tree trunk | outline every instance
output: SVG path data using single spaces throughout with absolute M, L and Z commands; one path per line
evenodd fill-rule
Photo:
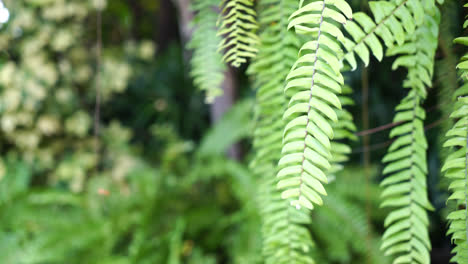
M 160 0 L 160 8 L 158 13 L 156 17 L 157 21 L 158 29 L 156 33 L 157 37 L 158 50 L 162 51 L 166 49 L 169 44 L 171 40 L 177 39 L 177 22 L 175 10 L 174 5 L 170 0 Z
M 235 102 L 237 88 L 237 84 L 236 80 L 235 71 L 232 67 L 228 67 L 228 68 L 224 75 L 224 79 L 222 85 L 223 95 L 216 98 L 212 104 L 210 109 L 211 119 L 212 123 L 214 124 L 220 120 L 226 111 L 230 109 Z M 239 161 L 242 157 L 241 147 L 239 143 L 237 143 L 230 147 L 227 153 L 228 157 Z

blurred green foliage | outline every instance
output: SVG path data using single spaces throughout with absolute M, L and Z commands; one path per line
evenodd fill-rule
M 13 156 L 6 158 L 7 172 L 0 184 L 0 219 L 1 247 L 0 263 L 254 263 L 261 263 L 260 219 L 252 197 L 256 195 L 256 179 L 245 166 L 219 155 L 220 149 L 197 149 L 182 147 L 189 143 L 176 137 L 162 150 L 169 158 L 157 169 L 135 156 L 125 143 L 115 144 L 117 138 L 109 138 L 109 151 L 136 157 L 133 165 L 122 177 L 126 180 L 121 182 L 105 172 L 95 174 L 88 180 L 85 189 L 79 194 L 56 188 L 31 187 L 32 171 L 28 164 Z M 343 180 L 330 183 L 329 202 L 334 206 L 319 208 L 313 217 L 312 233 L 317 237 L 317 253 L 321 258 L 339 263 L 346 263 L 358 257 L 365 259 L 367 254 L 371 254 L 374 263 L 383 263 L 376 246 L 373 228 L 366 223 L 365 211 L 364 178 L 359 170 L 353 169 L 338 176 Z M 233 118 L 242 107 L 234 110 L 201 141 L 205 144 L 214 145 L 219 140 L 216 134 L 243 120 Z M 347 230 L 347 233 L 336 233 L 339 243 L 322 231 L 336 228 Z M 372 218 L 377 223 L 382 220 L 383 214 L 377 211 L 377 201 L 371 205 L 374 214 Z M 368 194 L 373 198 L 378 197 L 377 186 L 371 186 Z M 357 242 L 356 238 L 369 236 L 373 243 Z M 243 117 L 248 117 L 251 111 L 244 111 Z M 234 135 L 227 141 L 236 139 L 238 135 Z

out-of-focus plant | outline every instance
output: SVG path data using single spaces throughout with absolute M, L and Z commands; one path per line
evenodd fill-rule
M 27 1 L 4 0 L 11 14 L 10 20 L 0 30 L 0 49 L 4 51 L 0 61 L 0 130 L 2 137 L 1 143 L 4 147 L 2 154 L 15 153 L 31 165 L 35 174 L 44 175 L 47 182 L 64 186 L 76 192 L 82 192 L 86 177 L 98 164 L 92 132 L 94 105 L 94 98 L 98 88 L 102 98 L 102 107 L 106 107 L 106 103 L 113 95 L 124 91 L 133 71 L 123 56 L 117 56 L 112 47 L 104 50 L 100 69 L 96 69 L 96 43 L 89 26 L 98 10 L 105 6 L 105 1 L 66 1 L 62 0 L 48 1 L 43 0 Z M 154 53 L 154 43 L 146 41 L 139 44 L 134 44 L 135 48 L 129 51 L 131 56 L 151 59 Z M 96 75 L 97 71 L 101 71 L 101 80 L 97 88 Z M 114 129 L 116 125 L 108 128 Z
M 155 126 L 155 137 L 170 138 L 160 150 L 166 158 L 159 168 L 151 166 L 140 156 L 138 149 L 129 144 L 131 132 L 114 121 L 102 131 L 102 141 L 107 147 L 102 156 L 102 166 L 110 169 L 95 172 L 79 194 L 58 188 L 31 186 L 33 168 L 19 156 L 11 154 L 5 157 L 5 174 L 0 187 L 0 263 L 123 263 L 127 264 L 178 263 L 204 264 L 225 263 L 262 263 L 259 209 L 252 198 L 257 194 L 258 178 L 243 164 L 227 159 L 221 155 L 229 145 L 213 148 L 206 147 L 218 142 L 219 134 L 233 126 L 241 126 L 251 114 L 250 99 L 237 105 L 204 137 L 199 146 L 192 142 L 181 138 L 175 130 L 168 125 Z M 369 254 L 373 263 L 384 263 L 375 250 L 375 242 L 370 248 L 364 243 L 367 232 L 373 229 L 365 220 L 363 205 L 366 199 L 364 179 L 358 169 L 343 171 L 339 181 L 331 183 L 329 190 L 331 206 L 318 209 L 311 217 L 316 225 L 309 227 L 316 238 L 316 245 L 313 250 L 316 259 L 326 259 L 334 263 L 344 263 L 352 257 L 363 259 Z M 248 136 L 249 130 L 247 125 L 242 132 L 224 133 L 227 142 Z M 333 237 L 325 231 L 342 225 L 346 226 L 346 233 L 333 233 Z M 379 195 L 375 184 L 369 187 L 369 196 L 374 198 Z M 373 219 L 377 222 L 382 220 L 383 215 L 373 214 Z M 373 211 L 379 202 L 375 199 L 371 207 Z M 370 232 L 370 238 L 374 241 L 374 236 Z
M 261 257 L 259 253 L 260 239 L 256 232 L 259 227 L 259 218 L 250 199 L 254 194 L 255 179 L 246 167 L 234 161 L 230 161 L 216 153 L 181 146 L 194 144 L 180 138 L 175 131 L 167 126 L 154 136 L 167 138 L 169 131 L 172 139 L 159 151 L 168 156 L 168 164 L 159 169 L 151 166 L 138 156 L 138 151 L 129 144 L 131 132 L 114 122 L 102 131 L 102 141 L 107 147 L 102 156 L 102 166 L 110 168 L 93 174 L 79 194 L 56 188 L 32 187 L 32 166 L 13 153 L 5 158 L 6 173 L 0 185 L 0 248 L 9 250 L 0 252 L 0 263 L 191 263 L 196 264 L 219 263 L 223 258 L 230 259 L 232 263 L 259 263 Z M 242 118 L 233 113 L 227 116 L 232 122 L 225 121 L 215 131 L 222 130 L 225 124 L 234 124 L 248 116 L 251 111 L 243 111 Z M 208 136 L 203 142 L 215 141 L 217 137 Z M 239 138 L 237 134 L 225 139 Z M 187 162 L 177 162 L 177 169 L 174 160 Z

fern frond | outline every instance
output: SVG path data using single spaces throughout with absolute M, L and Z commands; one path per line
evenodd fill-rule
M 217 48 L 221 40 L 219 36 L 216 33 L 217 29 L 216 28 L 217 14 L 214 9 L 216 2 L 211 0 L 198 0 L 193 4 L 192 9 L 197 13 L 194 18 L 193 23 L 195 27 L 191 40 L 188 44 L 188 48 L 193 49 L 193 55 L 191 59 L 191 74 L 195 86 L 201 90 L 206 92 L 205 100 L 209 103 L 213 102 L 215 97 L 222 95 L 222 91 L 221 86 L 226 68 L 222 61 L 222 57 Z
M 448 200 L 454 200 L 457 206 L 456 210 L 450 213 L 447 217 L 450 223 L 449 229 L 447 234 L 452 236 L 452 242 L 456 245 L 453 251 L 456 255 L 450 261 L 460 264 L 468 263 L 468 206 L 468 123 L 468 84 L 464 84 L 456 93 L 460 96 L 455 107 L 455 111 L 450 116 L 457 121 L 451 130 L 446 135 L 447 139 L 443 147 L 453 147 L 453 152 L 447 158 L 442 169 L 446 177 L 452 181 L 449 187 L 452 193 Z
M 384 200 L 381 206 L 393 208 L 385 221 L 385 232 L 383 236 L 383 243 L 381 247 L 387 255 L 396 255 L 393 263 L 430 263 L 430 253 L 431 245 L 428 233 L 429 222 L 426 210 L 434 210 L 428 199 L 426 179 L 427 172 L 427 160 L 426 156 L 427 144 L 424 129 L 425 112 L 421 105 L 427 94 L 426 88 L 432 85 L 434 57 L 437 46 L 439 14 L 434 2 L 425 6 L 424 22 L 416 30 L 414 35 L 406 37 L 405 43 L 389 49 L 387 55 L 399 55 L 392 67 L 395 69 L 401 66 L 408 68 L 408 74 L 402 86 L 411 89 L 408 95 L 397 107 L 394 122 L 400 124 L 391 131 L 390 136 L 395 139 L 383 160 L 387 164 L 383 172 L 388 177 L 380 184 L 385 187 L 382 196 Z
M 465 78 L 465 84 L 459 88 L 455 94 L 458 99 L 454 107 L 451 117 L 454 121 L 453 128 L 447 132 L 444 147 L 449 147 L 452 151 L 445 161 L 442 171 L 451 182 L 449 189 L 453 192 L 447 201 L 455 201 L 456 205 L 456 210 L 450 213 L 447 217 L 450 224 L 447 235 L 451 235 L 455 247 L 452 252 L 455 254 L 451 261 L 459 264 L 464 264 L 468 263 L 468 83 L 466 83 L 466 75 L 468 71 L 468 54 L 465 54 L 462 58 L 457 66 Z M 468 37 L 456 38 L 454 42 L 468 46 Z M 468 22 L 465 22 L 464 28 L 468 27 Z M 468 3 L 463 6 L 468 7 Z
M 285 109 L 287 103 L 283 91 L 285 83 L 285 79 L 296 58 L 301 42 L 297 36 L 292 32 L 287 30 L 287 16 L 294 11 L 297 4 L 295 0 L 271 0 L 260 2 L 259 23 L 263 29 L 259 36 L 261 41 L 259 54 L 252 62 L 248 69 L 248 73 L 255 76 L 254 87 L 257 88 L 255 114 L 256 126 L 254 134 L 253 143 L 255 151 L 255 156 L 251 166 L 254 167 L 258 164 L 266 163 L 276 165 L 279 159 L 282 147 L 281 143 L 283 123 L 281 110 Z
M 341 109 L 341 103 L 337 95 L 341 93 L 344 82 L 343 77 L 340 72 L 341 66 L 337 56 L 342 52 L 339 42 L 343 35 L 337 24 L 346 23 L 347 18 L 351 18 L 352 14 L 350 6 L 343 0 L 325 0 L 323 1 L 313 1 L 300 7 L 290 18 L 289 28 L 295 27 L 297 33 L 308 33 L 314 38 L 302 46 L 299 58 L 293 66 L 286 79 L 285 93 L 290 99 L 288 107 L 283 116 L 287 123 L 283 133 L 283 140 L 282 157 L 279 162 L 280 170 L 277 175 L 279 181 L 277 187 L 283 191 L 281 196 L 285 199 L 292 199 L 290 203 L 298 209 L 302 206 L 312 210 L 314 203 L 319 205 L 323 203 L 321 196 L 326 194 L 323 184 L 328 182 L 326 173 L 331 167 L 331 140 L 334 134 L 332 124 L 338 120 L 336 109 Z
M 429 251 L 431 247 L 427 229 L 429 222 L 426 211 L 433 209 L 427 197 L 426 179 L 427 169 L 426 153 L 427 147 L 427 142 L 424 135 L 424 126 L 425 112 L 420 105 L 423 97 L 412 89 L 409 94 L 396 108 L 397 113 L 393 122 L 402 122 L 389 133 L 392 138 L 396 138 L 390 147 L 382 162 L 388 163 L 385 167 L 383 173 L 388 177 L 380 184 L 385 188 L 382 194 L 383 202 L 381 207 L 391 207 L 392 211 L 387 217 L 385 221 L 386 230 L 383 236 L 383 243 L 381 247 L 387 255 L 399 254 L 394 263 L 430 263 Z
M 431 87 L 434 65 L 434 58 L 437 47 L 438 31 L 440 19 L 440 15 L 437 8 L 434 4 L 427 12 L 425 16 L 424 23 L 418 27 L 414 35 L 408 37 L 406 42 L 400 46 L 396 46 L 387 50 L 387 56 L 398 55 L 392 66 L 392 69 L 396 69 L 399 67 L 404 67 L 408 69 L 407 77 L 402 86 L 406 88 L 416 89 L 423 97 L 427 96 L 426 87 Z
M 238 67 L 247 61 L 247 58 L 254 58 L 258 50 L 255 46 L 258 44 L 258 38 L 255 34 L 256 29 L 258 28 L 256 20 L 256 13 L 253 7 L 254 3 L 253 0 L 223 0 L 221 6 L 222 9 L 218 23 L 220 24 L 218 34 L 224 37 L 219 46 L 219 50 L 226 50 L 223 59 L 226 63 L 229 63 L 233 66 Z
M 407 36 L 411 36 L 415 31 L 416 27 L 423 22 L 424 12 L 423 5 L 420 0 L 401 0 L 399 1 L 373 1 L 369 2 L 369 6 L 373 15 L 374 20 L 364 13 L 360 12 L 353 14 L 353 21 L 349 21 L 345 26 L 345 30 L 352 37 L 344 39 L 343 44 L 348 52 L 341 57 L 348 62 L 353 70 L 358 66 L 355 57 L 355 52 L 367 67 L 370 59 L 370 54 L 372 54 L 380 61 L 383 57 L 384 53 L 383 46 L 390 48 L 396 45 L 400 45 L 404 43 Z
M 277 180 L 275 176 L 277 169 L 277 164 L 281 154 L 282 129 L 284 125 L 282 118 L 282 110 L 286 108 L 287 104 L 283 91 L 286 76 L 297 58 L 297 54 L 301 45 L 301 41 L 295 33 L 287 30 L 287 17 L 297 8 L 297 2 L 293 0 L 266 0 L 259 3 L 259 21 L 261 32 L 259 36 L 261 42 L 259 52 L 249 67 L 248 72 L 254 75 L 255 79 L 254 85 L 257 89 L 256 98 L 257 102 L 255 112 L 256 128 L 254 134 L 253 145 L 255 152 L 255 156 L 251 166 L 256 174 L 260 176 L 261 192 L 258 196 L 261 210 L 262 226 L 263 254 L 267 264 L 284 264 L 288 263 L 309 264 L 314 263 L 311 254 L 311 250 L 314 244 L 306 225 L 310 224 L 310 217 L 305 210 L 298 211 L 289 206 L 289 202 L 281 199 L 281 192 L 276 189 Z

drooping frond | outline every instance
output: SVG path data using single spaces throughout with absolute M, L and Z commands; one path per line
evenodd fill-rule
M 456 255 L 450 261 L 455 263 L 462 264 L 468 263 L 468 83 L 466 83 L 466 74 L 468 71 L 468 54 L 465 54 L 457 66 L 460 70 L 465 79 L 465 84 L 456 91 L 455 95 L 458 99 L 454 106 L 454 110 L 450 117 L 454 120 L 454 127 L 446 133 L 447 140 L 443 146 L 451 148 L 451 153 L 447 158 L 442 169 L 446 176 L 451 182 L 449 189 L 453 192 L 447 201 L 454 201 L 456 205 L 456 209 L 447 216 L 450 224 L 447 234 L 451 236 L 455 247 L 452 252 Z M 454 40 L 457 43 L 468 46 L 468 37 L 461 37 Z M 465 21 L 464 28 L 468 25 Z
M 403 86 L 410 89 L 409 93 L 396 108 L 397 112 L 393 123 L 400 123 L 389 134 L 394 140 L 382 162 L 388 163 L 382 172 L 388 177 L 380 184 L 385 188 L 382 194 L 384 200 L 381 206 L 393 208 L 385 221 L 385 231 L 381 248 L 385 251 L 386 255 L 395 255 L 393 263 L 430 263 L 430 252 L 431 246 L 428 231 L 429 222 L 426 210 L 434 210 L 428 199 L 426 179 L 427 171 L 427 160 L 426 156 L 427 144 L 424 129 L 425 112 L 421 105 L 427 94 L 426 87 L 430 87 L 432 83 L 433 68 L 435 51 L 437 47 L 439 13 L 433 1 L 432 5 L 426 4 L 423 24 L 417 27 L 415 33 L 411 36 L 407 36 L 404 43 L 388 50 L 388 55 L 399 55 L 393 65 L 393 69 L 402 66 L 409 70 Z
M 354 70 L 358 66 L 355 57 L 355 53 L 359 56 L 367 67 L 370 59 L 370 54 L 374 55 L 379 61 L 383 58 L 384 53 L 383 46 L 390 48 L 396 45 L 400 45 L 404 43 L 407 36 L 413 35 L 417 25 L 421 24 L 423 20 L 424 14 L 423 4 L 421 0 L 396 0 L 392 1 L 373 1 L 369 2 L 369 6 L 373 15 L 374 19 L 370 18 L 367 14 L 360 12 L 353 14 L 353 21 L 350 21 L 344 26 L 351 38 L 345 38 L 343 43 L 347 51 L 341 59 L 345 59 Z
M 383 236 L 383 243 L 381 247 L 385 251 L 386 255 L 397 254 L 394 263 L 430 263 L 429 250 L 431 246 L 427 229 L 429 222 L 426 210 L 433 209 L 427 197 L 426 179 L 427 169 L 426 153 L 427 143 L 424 134 L 424 125 L 425 113 L 421 105 L 422 98 L 415 90 L 411 90 L 409 94 L 396 108 L 397 112 L 394 121 L 402 123 L 393 129 L 389 136 L 395 139 L 383 160 L 387 164 L 383 172 L 388 177 L 380 184 L 385 188 L 382 193 L 383 201 L 382 206 L 393 208 L 385 221 L 386 230 Z
M 468 83 L 457 90 L 457 95 L 460 96 L 451 117 L 457 121 L 453 127 L 446 135 L 447 139 L 444 146 L 453 148 L 453 150 L 446 160 L 442 169 L 446 177 L 452 181 L 449 187 L 453 194 L 447 199 L 456 201 L 456 210 L 450 213 L 447 217 L 450 223 L 449 229 L 447 234 L 452 236 L 452 241 L 455 245 L 453 252 L 455 255 L 450 261 L 460 264 L 464 264 L 468 263 L 468 206 L 468 123 Z
M 193 55 L 191 59 L 191 74 L 194 84 L 201 90 L 206 91 L 206 102 L 211 103 L 214 99 L 214 98 L 222 94 L 221 84 L 222 84 L 225 68 L 225 66 L 222 62 L 222 57 L 217 49 L 221 39 L 216 33 L 217 31 L 216 27 L 217 15 L 215 8 L 218 2 L 211 0 L 196 0 L 192 6 L 192 9 L 197 12 L 194 18 L 193 23 L 195 27 L 191 40 L 187 47 L 193 50 Z
M 256 20 L 256 13 L 253 8 L 254 2 L 253 0 L 223 0 L 221 4 L 222 10 L 218 21 L 220 26 L 219 27 L 218 35 L 223 36 L 223 39 L 219 45 L 219 50 L 226 50 L 223 59 L 225 62 L 237 67 L 246 62 L 248 58 L 254 58 L 257 52 L 258 37 L 255 34 L 256 29 L 258 28 Z
M 399 46 L 395 46 L 387 50 L 387 56 L 391 56 L 398 55 L 392 66 L 392 69 L 396 69 L 399 67 L 404 67 L 408 69 L 407 77 L 403 83 L 403 87 L 412 89 L 416 89 L 421 96 L 425 97 L 427 93 L 426 87 L 431 87 L 434 67 L 434 58 L 437 47 L 438 30 L 440 19 L 440 14 L 434 2 L 431 8 L 426 7 L 425 11 L 424 22 L 419 26 L 414 34 L 408 37 L 405 43 Z
M 287 106 L 287 102 L 283 92 L 286 77 L 297 57 L 301 42 L 297 35 L 291 31 L 287 31 L 287 17 L 297 8 L 297 2 L 293 0 L 266 0 L 259 3 L 260 46 L 258 54 L 247 71 L 255 76 L 254 85 L 257 89 L 255 114 L 256 126 L 253 142 L 255 153 L 251 166 L 255 173 L 260 179 L 260 191 L 258 195 L 262 221 L 263 255 L 267 264 L 284 264 L 288 263 L 309 264 L 314 263 L 311 254 L 314 244 L 306 225 L 310 224 L 310 217 L 306 209 L 298 210 L 289 206 L 289 202 L 281 198 L 281 193 L 276 187 L 277 181 L 275 177 L 278 161 L 281 155 L 281 149 L 282 129 L 284 125 L 282 118 L 282 112 Z
M 255 150 L 254 164 L 263 162 L 277 164 L 281 151 L 281 143 L 283 123 L 281 116 L 287 104 L 283 91 L 285 83 L 285 79 L 296 58 L 301 42 L 297 36 L 292 32 L 287 30 L 287 18 L 288 14 L 292 13 L 296 5 L 295 0 L 269 0 L 260 2 L 259 21 L 262 30 L 259 36 L 261 41 L 259 53 L 250 66 L 248 72 L 255 77 L 254 87 L 257 89 L 255 114 L 256 126 L 253 142 Z
M 336 109 L 341 109 L 341 103 L 337 95 L 341 93 L 344 80 L 340 72 L 341 66 L 338 57 L 342 52 L 338 41 L 344 37 L 338 25 L 346 23 L 347 19 L 352 17 L 352 11 L 349 5 L 343 0 L 325 0 L 323 1 L 312 1 L 303 5 L 291 15 L 288 27 L 294 27 L 297 33 L 311 34 L 313 40 L 307 42 L 302 46 L 299 58 L 293 66 L 286 79 L 285 93 L 290 99 L 288 108 L 284 113 L 283 118 L 287 122 L 283 133 L 283 140 L 282 157 L 279 162 L 280 170 L 277 175 L 279 181 L 277 187 L 283 191 L 281 196 L 285 199 L 292 199 L 290 204 L 298 208 L 305 207 L 313 210 L 313 203 L 321 205 L 323 202 L 320 196 L 326 194 L 323 184 L 328 182 L 326 172 L 331 168 L 330 161 L 332 157 L 330 150 L 331 146 L 330 141 L 334 135 L 332 124 L 338 120 Z

